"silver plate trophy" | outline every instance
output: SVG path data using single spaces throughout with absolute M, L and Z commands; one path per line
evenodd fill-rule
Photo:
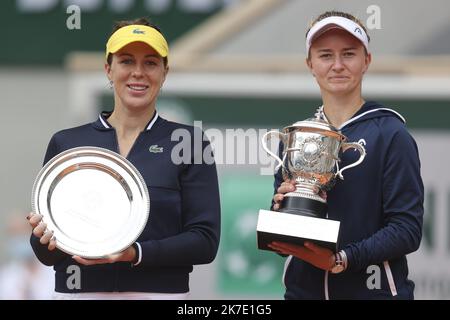
M 306 240 L 311 240 L 335 251 L 339 233 L 339 221 L 327 219 L 327 200 L 321 196 L 321 191 L 329 191 L 334 185 L 337 178 L 344 179 L 342 174 L 345 170 L 357 166 L 364 160 L 366 153 L 362 141 L 347 143 L 347 138 L 335 128 L 320 118 L 309 118 L 284 128 L 283 132 L 273 131 L 267 132 L 262 139 L 262 145 L 265 151 L 278 161 L 277 170 L 281 167 L 284 180 L 296 180 L 296 191 L 286 193 L 278 212 L 260 210 L 258 218 L 257 231 L 259 249 L 270 250 L 267 246 L 271 241 L 282 241 L 301 245 Z M 343 168 L 339 169 L 339 153 L 350 149 L 354 149 L 360 152 L 359 160 Z M 282 160 L 267 147 L 267 138 L 276 134 L 283 143 Z
M 34 183 L 32 191 L 32 208 L 34 212 L 42 215 L 48 229 L 54 231 L 57 247 L 68 254 L 81 256 L 87 258 L 99 258 L 122 251 L 131 245 L 142 232 L 148 220 L 150 205 L 149 196 L 146 184 L 140 173 L 130 162 L 120 155 L 107 149 L 92 147 L 78 147 L 62 152 L 50 160 L 40 171 Z

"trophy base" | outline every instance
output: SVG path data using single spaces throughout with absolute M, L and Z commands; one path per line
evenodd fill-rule
M 328 208 L 326 203 L 324 202 L 300 196 L 292 196 L 286 195 L 280 205 L 279 212 L 300 215 L 317 218 L 326 218 Z
M 274 241 L 285 242 L 299 245 L 303 245 L 304 241 L 310 241 L 334 251 L 336 250 L 337 246 L 340 225 L 339 221 L 318 218 L 294 214 L 264 210 L 260 210 L 258 215 L 257 232 L 257 241 L 258 249 L 274 251 L 267 245 Z

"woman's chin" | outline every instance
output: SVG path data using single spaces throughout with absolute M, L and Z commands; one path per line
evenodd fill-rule
M 135 98 L 131 99 L 127 99 L 123 104 L 127 109 L 131 110 L 135 110 L 137 111 L 150 108 L 151 102 L 151 101 L 147 99 L 138 99 Z
M 333 94 L 340 95 L 346 94 L 350 94 L 353 90 L 348 84 L 344 83 L 340 84 L 334 84 L 328 87 L 328 91 Z

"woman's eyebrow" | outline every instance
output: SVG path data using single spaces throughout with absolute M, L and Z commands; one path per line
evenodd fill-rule
M 134 55 L 127 53 L 121 53 L 117 56 L 121 57 L 122 56 L 128 56 L 132 57 Z
M 331 49 L 323 48 L 324 49 L 319 49 L 316 51 L 321 52 L 332 52 L 332 50 Z
M 333 52 L 333 50 L 331 49 L 325 48 L 321 48 L 323 49 L 317 49 L 317 52 L 320 53 L 326 53 Z M 354 47 L 347 47 L 345 48 L 344 48 L 340 51 L 348 51 L 355 50 L 358 48 Z

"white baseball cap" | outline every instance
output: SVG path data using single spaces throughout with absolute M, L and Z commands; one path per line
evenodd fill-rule
M 367 34 L 361 26 L 355 22 L 347 18 L 339 16 L 331 16 L 319 21 L 311 27 L 307 34 L 306 41 L 306 52 L 309 56 L 309 51 L 313 41 L 319 36 L 331 29 L 342 29 L 348 32 L 362 42 L 368 53 L 369 51 L 369 40 Z

